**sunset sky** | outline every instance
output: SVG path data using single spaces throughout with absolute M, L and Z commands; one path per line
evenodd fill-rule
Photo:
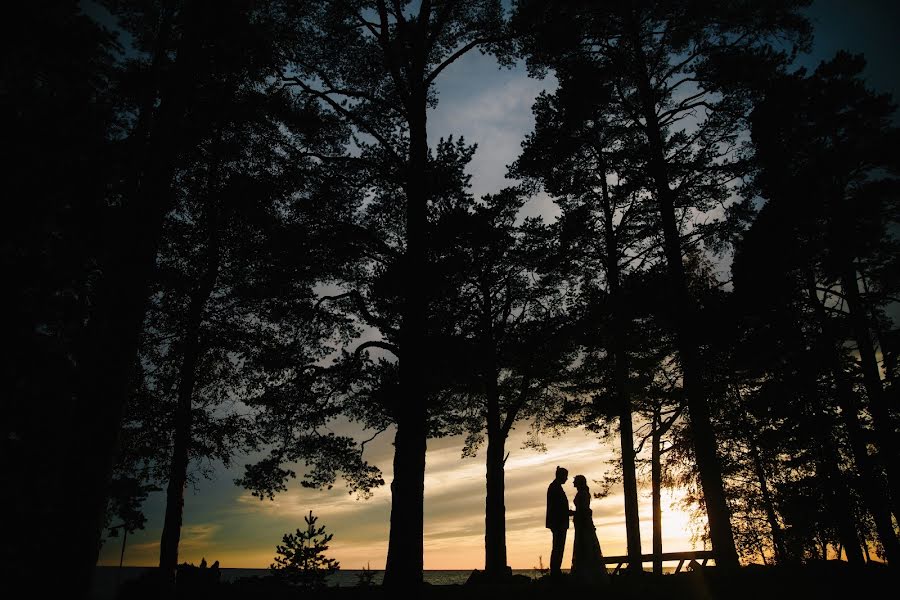
M 303 516 L 311 509 L 334 536 L 329 554 L 346 569 L 385 567 L 390 509 L 390 489 L 381 487 L 370 500 L 358 500 L 339 484 L 329 491 L 304 490 L 295 482 L 273 502 L 259 500 L 232 483 L 249 460 L 240 456 L 230 471 L 218 465 L 215 480 L 201 482 L 186 493 L 183 529 L 179 560 L 198 563 L 202 557 L 226 567 L 268 567 L 283 534 L 303 525 Z M 523 67 L 499 71 L 493 58 L 471 53 L 444 72 L 439 80 L 440 105 L 429 116 L 430 143 L 453 133 L 479 145 L 470 169 L 475 195 L 497 191 L 510 183 L 505 178 L 506 167 L 518 154 L 521 141 L 534 125 L 530 105 L 541 90 L 554 88 L 554 81 L 528 79 Z M 520 449 L 526 426 L 521 424 L 506 445 L 511 454 L 506 466 L 507 548 L 512 568 L 532 568 L 542 555 L 545 566 L 549 563 L 550 533 L 544 527 L 545 493 L 557 464 L 569 468 L 570 479 L 565 488 L 571 500 L 574 496 L 570 478 L 583 473 L 589 481 L 603 478 L 614 450 L 579 429 L 558 438 L 546 438 L 547 453 Z M 461 459 L 462 438 L 448 438 L 429 441 L 425 487 L 425 569 L 471 569 L 484 567 L 484 457 Z M 867 73 L 871 87 L 900 96 L 895 28 L 900 21 L 900 2 L 818 0 L 809 12 L 817 29 L 813 52 L 798 62 L 811 68 L 840 49 L 865 53 L 869 63 Z M 165 501 L 165 492 L 152 494 L 144 508 L 148 520 L 146 529 L 128 537 L 125 565 L 157 565 Z M 593 501 L 594 519 L 602 549 L 605 555 L 625 554 L 624 513 L 620 486 L 604 499 Z M 664 495 L 663 546 L 667 552 L 692 549 L 690 523 L 674 497 Z M 391 479 L 392 434 L 388 431 L 366 447 L 366 458 L 381 468 L 388 483 Z M 649 487 L 642 487 L 640 506 L 644 552 L 651 551 Z M 537 197 L 524 207 L 527 214 L 553 219 L 558 212 L 546 197 Z M 101 552 L 100 565 L 119 565 L 120 538 L 107 540 Z M 571 541 L 563 565 L 570 564 Z

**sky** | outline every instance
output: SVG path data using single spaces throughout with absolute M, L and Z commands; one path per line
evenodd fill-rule
M 250 459 L 239 457 L 231 470 L 215 464 L 215 477 L 187 490 L 179 562 L 219 561 L 224 568 L 265 568 L 271 564 L 282 535 L 303 525 L 303 518 L 311 509 L 333 538 L 329 552 L 346 569 L 383 569 L 386 556 L 391 497 L 387 486 L 377 490 L 370 500 L 358 500 L 339 483 L 331 490 L 308 490 L 293 482 L 275 501 L 259 500 L 232 483 Z M 431 146 L 441 137 L 460 136 L 479 146 L 470 168 L 474 195 L 494 192 L 511 183 L 505 179 L 506 167 L 517 157 L 521 142 L 533 126 L 532 101 L 543 90 L 553 90 L 554 80 L 530 80 L 522 67 L 500 70 L 492 58 L 471 52 L 447 69 L 438 81 L 439 106 L 428 115 Z M 589 482 L 602 479 L 614 457 L 613 449 L 580 429 L 571 431 L 558 438 L 543 438 L 547 452 L 521 449 L 525 426 L 518 427 L 506 445 L 511 454 L 506 466 L 506 503 L 508 564 L 517 569 L 549 564 L 551 535 L 544 527 L 545 494 L 557 464 L 569 468 L 570 481 L 565 485 L 570 499 L 575 497 L 570 478 L 583 473 Z M 484 568 L 484 456 L 461 459 L 462 438 L 454 437 L 429 441 L 425 485 L 425 569 L 465 569 Z M 816 28 L 813 52 L 798 59 L 798 65 L 811 68 L 840 49 L 864 53 L 869 61 L 866 76 L 871 88 L 900 97 L 900 73 L 896 64 L 897 47 L 895 26 L 900 22 L 900 2 L 868 0 L 817 0 L 808 12 Z M 159 543 L 165 507 L 165 492 L 152 493 L 143 509 L 148 519 L 146 528 L 128 537 L 124 565 L 147 566 L 158 564 Z M 613 488 L 610 495 L 591 504 L 603 553 L 608 556 L 626 553 L 622 488 Z M 703 547 L 691 541 L 695 528 L 681 506 L 679 495 L 663 495 L 663 550 L 676 551 Z M 382 469 L 386 482 L 391 480 L 392 447 L 389 431 L 367 446 L 365 458 Z M 649 488 L 640 488 L 641 540 L 645 554 L 651 548 Z M 523 213 L 553 219 L 558 213 L 551 200 L 541 194 L 523 207 Z M 122 538 L 107 539 L 101 552 L 100 565 L 118 565 Z M 569 547 L 563 565 L 571 561 Z

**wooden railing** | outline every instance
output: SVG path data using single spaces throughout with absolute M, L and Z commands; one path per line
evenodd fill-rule
M 680 572 L 686 560 L 696 560 L 700 561 L 701 566 L 705 566 L 709 560 L 715 558 L 712 551 L 699 550 L 697 551 L 671 552 L 660 554 L 661 561 L 679 561 L 678 565 L 675 570 L 676 573 Z M 629 564 L 629 558 L 626 554 L 625 556 L 612 556 L 603 558 L 603 562 L 607 565 L 617 565 L 612 573 L 614 575 L 619 573 L 624 565 Z M 643 554 L 641 558 L 642 563 L 651 562 L 655 559 L 653 554 Z

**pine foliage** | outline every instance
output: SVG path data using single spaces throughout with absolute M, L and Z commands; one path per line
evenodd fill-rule
M 286 533 L 282 539 L 283 545 L 276 546 L 277 555 L 270 569 L 274 576 L 290 583 L 306 588 L 325 588 L 327 578 L 341 568 L 339 562 L 324 555 L 334 534 L 326 534 L 324 526 L 315 526 L 318 519 L 311 511 L 304 518 L 307 526 L 305 531 L 298 528 L 295 533 Z

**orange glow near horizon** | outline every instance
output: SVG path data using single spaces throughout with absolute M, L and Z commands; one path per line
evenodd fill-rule
M 223 499 L 213 506 L 197 507 L 202 495 L 186 495 L 185 522 L 179 554 L 179 562 L 219 561 L 222 568 L 268 568 L 283 534 L 303 525 L 302 517 L 311 509 L 334 537 L 327 553 L 346 569 L 359 569 L 369 564 L 373 569 L 383 569 L 386 557 L 390 512 L 389 485 L 376 490 L 371 500 L 358 500 L 338 488 L 328 491 L 307 490 L 292 484 L 290 491 L 277 496 L 275 501 L 260 501 L 238 487 L 224 486 Z M 550 534 L 544 527 L 545 495 L 557 464 L 569 468 L 570 478 L 565 487 L 570 500 L 575 496 L 571 478 L 582 473 L 591 481 L 601 479 L 614 457 L 611 445 L 602 444 L 585 432 L 574 430 L 559 438 L 546 439 L 547 453 L 519 449 L 525 432 L 514 432 L 508 445 L 511 453 L 506 465 L 506 507 L 508 564 L 515 569 L 529 569 L 549 562 Z M 484 565 L 484 456 L 460 459 L 461 439 L 447 438 L 430 442 L 426 475 L 424 562 L 426 570 L 482 569 Z M 591 502 L 602 551 L 607 556 L 626 554 L 623 496 L 616 488 L 608 497 Z M 693 550 L 691 517 L 678 506 L 682 496 L 675 491 L 663 490 L 663 551 Z M 125 564 L 132 566 L 157 566 L 161 517 L 149 520 L 147 530 L 129 536 Z M 653 543 L 649 487 L 640 489 L 641 536 L 644 553 L 649 553 Z M 122 538 L 111 538 L 104 546 L 99 565 L 117 566 Z M 390 481 L 390 442 L 383 439 L 381 451 L 374 458 Z M 566 568 L 571 560 L 571 536 L 563 563 Z
M 484 552 L 483 535 L 452 538 L 436 541 L 425 535 L 425 570 L 466 570 L 483 568 Z M 217 559 L 224 568 L 268 568 L 274 558 L 274 543 L 271 550 L 253 549 L 243 550 L 219 547 L 214 543 L 193 542 L 181 548 L 179 561 L 197 564 L 204 558 L 209 562 Z M 537 567 L 542 558 L 545 568 L 549 562 L 549 531 L 542 530 L 524 533 L 516 531 L 507 533 L 507 543 L 509 562 L 513 569 L 526 569 Z M 336 537 L 327 555 L 338 560 L 344 569 L 360 569 L 364 566 L 378 570 L 383 568 L 387 542 L 362 545 L 339 544 Z M 663 547 L 665 552 L 694 549 L 691 543 L 690 516 L 678 509 L 663 510 Z M 159 542 L 127 544 L 125 566 L 154 567 L 158 565 Z M 604 554 L 610 556 L 626 554 L 623 522 L 597 526 Z M 649 553 L 652 542 L 650 506 L 642 504 L 641 534 L 644 553 Z M 118 566 L 117 554 L 121 547 L 121 539 L 113 538 L 106 543 L 115 549 L 114 556 L 105 556 L 98 564 L 102 566 Z M 567 548 L 563 567 L 571 560 Z

